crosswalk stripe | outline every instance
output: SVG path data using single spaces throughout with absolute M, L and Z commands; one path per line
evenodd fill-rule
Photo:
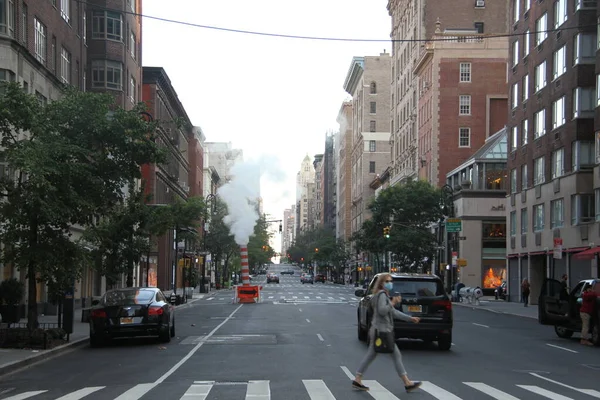
M 305 299 L 309 299 L 309 296 L 304 296 Z
M 266 380 L 260 381 L 249 381 L 248 384 L 245 400 L 271 400 L 270 385 L 270 381 Z
M 321 296 L 316 296 L 316 299 L 321 299 Z
M 303 383 L 308 393 L 311 400 L 336 400 L 332 393 L 324 382 L 323 380 L 303 380 Z
M 180 399 L 181 400 L 206 400 L 214 384 L 192 384 Z
M 552 400 L 573 400 L 572 398 L 561 395 L 542 388 L 536 386 L 528 385 L 515 385 L 521 388 L 537 394 L 545 397 Z
M 401 400 L 394 395 L 379 383 L 375 380 L 366 380 L 362 383 L 370 388 L 368 392 L 375 400 Z
M 105 388 L 105 386 L 100 386 L 96 387 L 87 387 L 68 394 L 56 399 L 57 400 L 78 400 L 83 398 L 95 392 Z
M 497 389 L 486 384 L 477 382 L 462 382 L 466 385 L 480 391 L 481 392 L 486 394 L 491 397 L 495 398 L 497 400 L 519 400 L 519 399 L 511 395 Z
M 133 387 L 113 400 L 138 400 L 157 385 L 156 383 L 147 383 L 143 384 L 139 384 Z
M 19 394 L 3 399 L 4 400 L 22 400 L 47 392 L 47 390 L 40 390 L 38 391 L 34 391 L 26 392 Z
M 440 400 L 463 400 L 455 395 L 436 385 L 432 383 L 427 381 L 423 381 L 420 389 L 428 393 L 434 397 Z
M 531 375 L 544 380 L 569 389 L 583 393 L 595 398 L 600 399 L 600 392 L 592 389 L 582 389 L 571 386 L 558 381 L 553 380 L 544 376 L 532 372 Z

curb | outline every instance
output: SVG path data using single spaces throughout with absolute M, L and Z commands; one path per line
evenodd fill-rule
M 537 316 L 529 316 L 502 311 L 494 310 L 488 308 L 484 308 L 480 306 L 479 307 L 471 305 L 467 305 L 459 303 L 452 303 L 452 304 L 460 307 L 467 308 L 474 310 L 482 310 L 490 312 L 497 314 L 510 315 L 524 318 L 533 319 L 537 320 Z

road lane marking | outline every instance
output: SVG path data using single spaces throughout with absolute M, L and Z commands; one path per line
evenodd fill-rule
M 542 388 L 536 386 L 528 385 L 516 385 L 516 386 L 529 391 L 540 395 L 552 400 L 573 400 L 572 398 L 561 395 Z
M 345 374 L 346 374 L 349 379 L 354 380 L 355 377 L 354 376 L 346 366 L 341 366 L 341 368 Z
M 57 400 L 79 400 L 95 392 L 105 388 L 105 386 L 99 386 L 97 387 L 87 387 L 68 394 L 56 399 Z
M 180 399 L 181 400 L 186 400 L 190 399 L 197 400 L 206 400 L 214 384 L 215 383 L 200 384 L 196 384 L 191 385 Z
M 336 400 L 336 399 L 326 385 L 323 380 L 302 380 L 303 384 L 311 399 L 317 400 Z
M 297 296 L 292 296 L 293 299 L 297 299 Z
M 324 341 L 324 339 L 321 334 L 317 333 L 317 337 L 318 337 L 320 341 Z
M 147 383 L 143 384 L 139 384 L 130 389 L 122 394 L 118 397 L 113 400 L 135 400 L 139 399 L 156 386 L 157 386 L 157 383 Z
M 270 385 L 270 381 L 266 380 L 258 381 L 249 381 L 248 383 L 246 395 L 244 400 L 270 400 L 271 398 Z
M 546 345 L 551 347 L 559 349 L 570 352 L 575 353 L 579 353 L 579 352 L 574 350 L 559 346 L 547 343 L 546 344 Z
M 394 395 L 384 387 L 380 383 L 375 380 L 366 380 L 362 382 L 365 386 L 370 387 L 368 393 L 376 400 L 401 400 Z
M 464 384 L 485 394 L 498 400 L 519 400 L 519 399 L 511 395 L 497 389 L 486 384 L 477 382 L 463 382 Z
M 310 320 L 308 319 L 306 319 L 307 323 L 310 323 Z
M 432 383 L 427 381 L 423 381 L 420 389 L 430 394 L 434 397 L 438 399 L 449 400 L 462 400 L 462 399 L 440 387 Z
M 305 299 L 309 299 L 309 296 L 304 296 Z
M 316 299 L 321 299 L 321 296 L 316 296 Z
M 41 390 L 39 391 L 34 391 L 26 392 L 16 395 L 3 399 L 4 400 L 22 400 L 47 392 L 47 390 Z
M 475 323 L 471 323 L 474 325 L 487 328 L 491 328 L 487 325 Z
M 302 312 L 302 310 L 303 309 L 299 308 L 299 312 Z
M 586 394 L 592 397 L 594 397 L 600 399 L 600 392 L 592 389 L 582 389 L 571 386 L 551 379 L 540 375 L 536 373 L 532 372 L 530 372 L 531 375 L 536 377 L 566 388 Z

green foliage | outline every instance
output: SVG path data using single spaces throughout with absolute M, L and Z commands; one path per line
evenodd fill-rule
M 15 278 L 10 278 L 0 282 L 0 305 L 5 304 L 11 306 L 20 304 L 25 292 L 24 284 L 20 281 Z
M 273 235 L 268 232 L 269 224 L 266 220 L 266 218 L 263 214 L 258 220 L 254 228 L 254 234 L 250 237 L 248 245 L 248 261 L 250 268 L 255 268 L 262 264 L 269 263 L 271 259 L 275 254 L 270 245 L 270 240 Z
M 37 326 L 36 279 L 52 279 L 55 286 L 72 285 L 81 270 L 81 258 L 84 253 L 72 237 L 72 226 L 87 227 L 98 215 L 103 215 L 125 201 L 124 186 L 141 176 L 141 165 L 161 161 L 161 153 L 155 142 L 156 124 L 141 118 L 142 105 L 129 112 L 116 107 L 112 95 L 66 90 L 62 99 L 42 105 L 34 96 L 26 94 L 17 84 L 3 84 L 0 99 L 0 159 L 11 167 L 0 181 L 0 192 L 4 198 L 0 205 L 0 233 L 6 246 L 2 254 L 2 260 L 28 272 L 28 319 L 30 328 Z

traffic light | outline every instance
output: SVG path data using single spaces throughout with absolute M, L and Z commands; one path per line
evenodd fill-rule
M 279 231 L 281 234 L 282 230 L 282 225 L 280 222 L 279 227 Z
M 387 226 L 383 228 L 383 234 L 385 238 L 389 238 L 390 236 L 390 228 L 391 227 Z

